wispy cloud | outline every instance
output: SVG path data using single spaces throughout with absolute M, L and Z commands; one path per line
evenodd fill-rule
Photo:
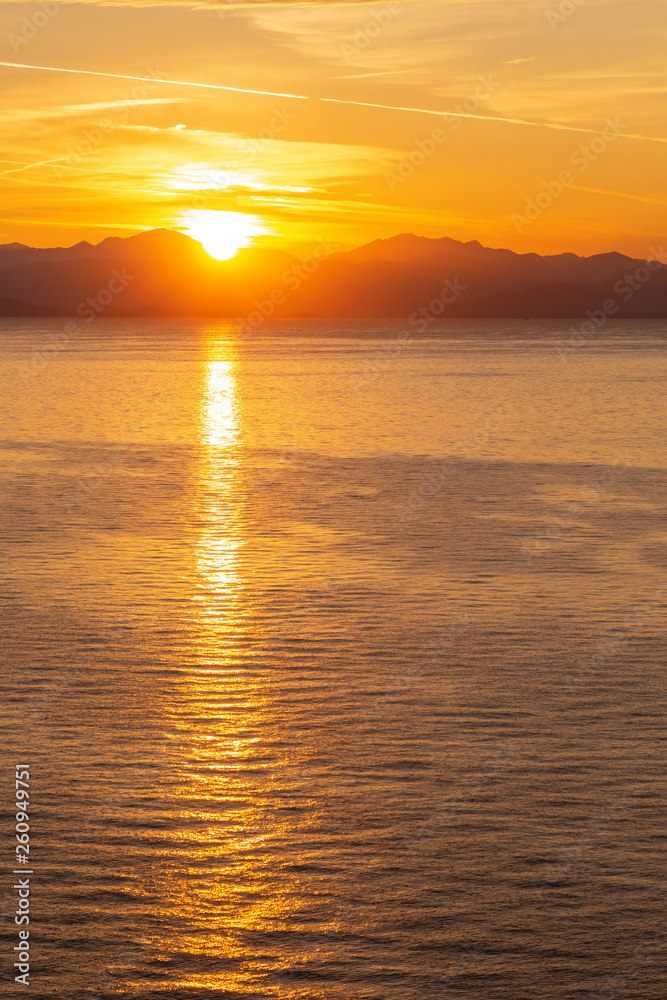
M 21 173 L 32 169 L 48 165 L 56 164 L 64 161 L 63 157 L 58 158 L 43 160 L 32 163 L 25 164 L 21 166 L 0 171 L 0 176 L 4 176 Z
M 173 97 L 140 99 L 131 99 L 119 101 L 93 102 L 86 104 L 71 104 L 23 109 L 11 109 L 0 113 L 0 124 L 9 126 L 36 121 L 52 119 L 66 119 L 79 116 L 83 117 L 95 114 L 100 111 L 114 110 L 120 107 L 129 107 L 156 106 L 188 103 L 189 98 Z
M 605 196 L 631 200 L 663 206 L 667 206 L 667 201 L 626 192 L 612 191 L 590 187 L 586 187 L 578 185 L 573 185 L 572 189 Z
M 411 67 L 410 69 L 394 70 L 386 70 L 374 72 L 337 76 L 331 78 L 334 79 L 353 80 L 402 75 L 416 72 Z
M 22 240 L 21 226 L 41 214 L 43 229 L 36 238 L 47 245 L 57 230 L 76 242 L 78 228 L 140 228 L 160 224 L 201 202 L 216 210 L 262 212 L 280 220 L 276 234 L 312 239 L 316 231 L 353 244 L 404 230 L 485 239 L 518 248 L 510 213 L 569 163 L 575 147 L 600 148 L 595 139 L 609 117 L 624 124 L 612 153 L 591 161 L 587 192 L 574 192 L 532 228 L 530 250 L 596 252 L 612 245 L 636 254 L 646 243 L 646 229 L 662 234 L 665 228 L 664 19 L 654 0 L 588 0 L 557 32 L 549 29 L 544 0 L 404 0 L 388 21 L 386 0 L 370 3 L 339 0 L 65 0 L 54 19 L 0 68 L 0 81 L 12 95 L 0 113 L 6 159 L 0 163 L 3 199 L 15 221 L 9 237 Z M 0 37 L 19 31 L 30 4 L 0 1 Z M 406 182 L 396 187 L 387 181 L 401 167 Z M 478 98 L 480 83 L 494 81 Z M 133 103 L 130 114 L 113 110 Z
M 516 117 L 476 114 L 459 111 L 449 111 L 404 105 L 395 105 L 331 97 L 318 97 L 312 99 L 321 102 L 435 116 L 439 117 L 462 118 L 563 131 L 599 135 L 602 129 L 591 128 L 556 122 L 533 121 Z M 126 79 L 216 90 L 236 93 L 276 97 L 298 100 L 312 100 L 308 95 L 231 87 L 232 86 L 150 77 L 143 77 L 71 68 L 30 65 L 0 61 L 0 66 L 52 72 L 77 74 L 118 79 Z M 667 137 L 651 136 L 623 131 L 623 138 L 662 143 L 667 143 Z

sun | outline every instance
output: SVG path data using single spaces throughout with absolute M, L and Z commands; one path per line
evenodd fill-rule
M 212 258 L 222 261 L 234 257 L 240 249 L 252 245 L 256 238 L 268 232 L 259 217 L 237 212 L 206 210 L 192 210 L 184 218 L 186 225 L 183 231 L 188 235 L 202 244 L 203 248 Z

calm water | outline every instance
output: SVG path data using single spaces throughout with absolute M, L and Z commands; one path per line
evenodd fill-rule
M 46 347 L 65 321 L 5 320 L 0 323 L 4 557 L 3 826 L 11 868 L 14 763 L 30 763 L 32 804 L 31 997 L 258 998 L 343 1000 L 659 998 L 666 996 L 664 609 L 667 591 L 665 410 L 667 327 L 658 323 L 614 324 L 563 360 L 555 347 L 568 334 L 566 325 L 460 322 L 427 339 L 403 339 L 400 325 L 283 324 L 239 340 L 232 323 L 99 320 L 59 350 Z M 12 976 L 15 895 L 4 875 L 3 975 Z M 8 982 L 6 996 L 26 990 Z

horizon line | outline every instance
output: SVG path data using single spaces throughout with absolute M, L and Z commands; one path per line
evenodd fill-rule
M 408 230 L 388 237 L 379 237 L 347 249 L 333 251 L 331 254 L 315 254 L 300 259 L 309 260 L 316 256 L 323 258 L 342 253 L 350 253 L 376 243 L 381 243 L 406 237 L 435 242 L 446 239 L 463 246 L 475 243 L 483 249 L 499 252 L 504 251 L 519 256 L 537 256 L 543 258 L 571 255 L 580 260 L 587 260 L 597 256 L 616 254 L 632 261 L 645 261 L 658 260 L 663 266 L 667 266 L 665 259 L 667 255 L 663 248 L 650 247 L 648 251 L 656 256 L 636 257 L 615 249 L 598 251 L 585 256 L 570 250 L 562 250 L 550 253 L 541 253 L 535 250 L 517 251 L 504 246 L 496 247 L 487 246 L 478 239 L 460 240 L 447 235 L 432 237 L 419 235 Z M 82 243 L 92 247 L 99 247 L 108 239 L 130 240 L 147 233 L 164 232 L 177 233 L 194 243 L 201 245 L 200 241 L 177 227 L 165 226 L 139 228 L 127 236 L 112 235 L 104 237 L 97 243 L 91 243 L 83 238 L 68 246 L 35 247 L 15 240 L 8 243 L 0 243 L 0 250 L 4 247 L 17 246 L 32 250 L 70 250 Z M 279 246 L 269 246 L 255 243 L 239 249 L 244 250 L 257 249 L 280 250 Z M 298 258 L 288 251 L 281 251 Z M 86 228 L 98 228 L 92 224 Z M 227 259 L 218 263 L 228 263 Z M 13 221 L 1 218 L 0 221 Z M 286 239 L 282 242 L 293 242 Z

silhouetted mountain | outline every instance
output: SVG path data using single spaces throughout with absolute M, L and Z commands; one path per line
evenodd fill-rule
M 17 299 L 0 298 L 0 317 L 42 317 L 64 315 L 59 310 L 47 307 L 34 305 L 16 300 Z
M 476 240 L 464 243 L 448 238 L 433 239 L 405 234 L 383 240 L 378 240 L 349 252 L 334 255 L 332 259 L 346 260 L 356 263 L 384 260 L 410 265 L 418 262 L 427 266 L 429 262 L 443 266 L 465 266 L 465 260 L 475 261 L 488 267 L 497 280 L 516 280 L 533 284 L 551 284 L 555 281 L 569 281 L 575 284 L 590 284 L 610 278 L 625 268 L 638 265 L 633 259 L 618 253 L 598 254 L 586 259 L 570 253 L 542 257 L 536 253 L 518 254 L 510 250 L 485 248 Z
M 31 248 L 18 243 L 0 245 L 0 269 L 28 263 L 41 262 L 52 262 L 93 259 L 91 260 L 121 259 L 125 261 L 140 259 L 159 260 L 167 256 L 178 257 L 182 255 L 202 258 L 207 256 L 198 243 L 180 232 L 164 229 L 157 229 L 143 232 L 127 238 L 110 237 L 95 245 L 82 241 L 69 248 Z
M 111 237 L 94 246 L 84 241 L 70 248 L 33 249 L 15 243 L 0 247 L 0 315 L 145 316 L 222 316 L 246 319 L 252 328 L 267 317 L 378 318 L 425 318 L 427 324 L 438 318 L 485 317 L 581 318 L 611 301 L 610 314 L 619 318 L 667 318 L 667 268 L 611 252 L 583 258 L 571 253 L 544 256 L 487 248 L 476 241 L 463 243 L 447 237 L 432 239 L 406 234 L 320 259 L 301 261 L 277 249 L 247 248 L 230 261 L 218 262 L 208 256 L 199 243 L 179 232 L 159 228 L 124 239 Z

